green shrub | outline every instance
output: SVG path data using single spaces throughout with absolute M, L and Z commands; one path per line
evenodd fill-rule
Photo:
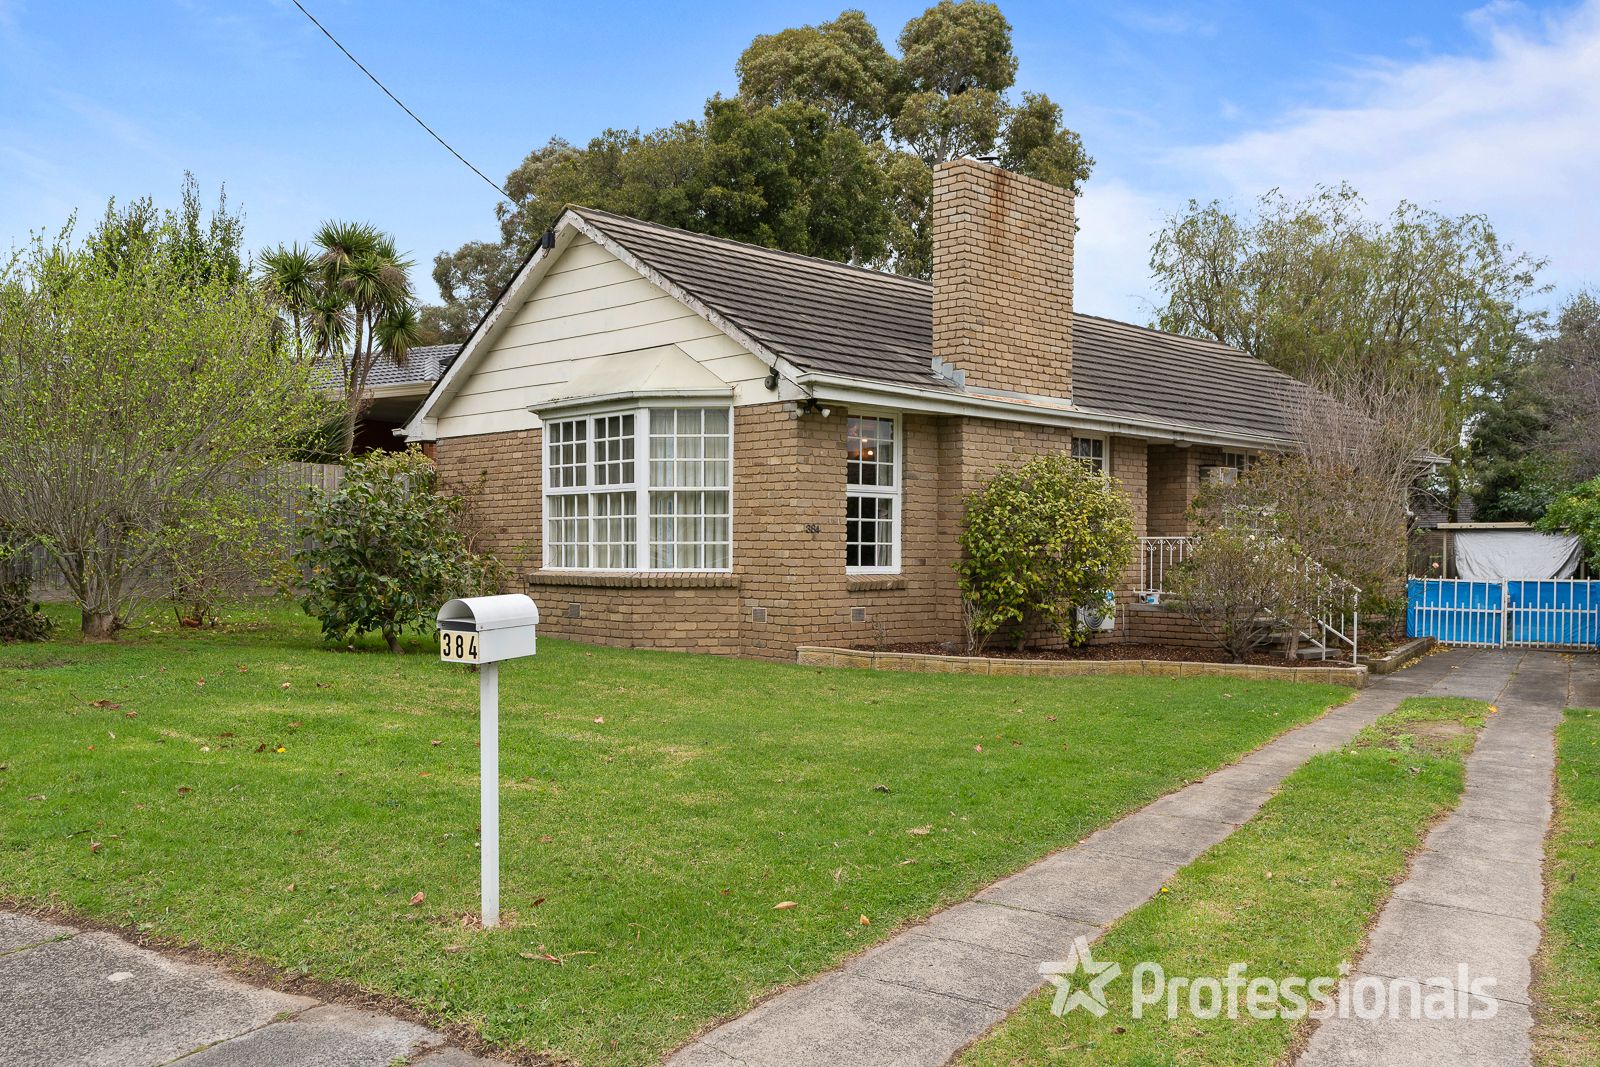
M 461 498 L 436 491 L 436 467 L 415 448 L 403 453 L 372 453 L 350 461 L 342 485 L 335 490 L 311 489 L 307 523 L 300 532 L 312 546 L 294 554 L 301 571 L 301 605 L 321 623 L 325 638 L 340 641 L 367 632 L 380 632 L 392 651 L 399 652 L 399 635 L 406 630 L 431 628 L 436 610 L 449 598 L 495 592 L 504 574 L 495 558 L 471 552 L 456 524 L 462 509 Z
M 995 633 L 1007 628 L 1019 648 L 1034 625 L 1047 626 L 1070 644 L 1081 644 L 1088 635 L 1077 619 L 1077 607 L 1099 607 L 1133 560 L 1135 541 L 1131 504 L 1111 479 L 1084 462 L 1059 453 L 1034 457 L 1018 468 L 997 472 L 986 485 L 968 496 L 960 541 L 963 557 L 956 565 L 959 574 L 970 649 L 981 650 Z
M 1249 653 L 1272 639 L 1285 623 L 1300 619 L 1303 605 L 1312 601 L 1304 554 L 1294 543 L 1278 535 L 1258 533 L 1241 526 L 1221 525 L 1199 534 L 1175 574 L 1172 599 L 1179 610 L 1194 621 L 1227 650 L 1236 662 L 1243 662 Z
M 1575 535 L 1584 542 L 1591 571 L 1600 570 L 1600 476 L 1578 485 L 1556 499 L 1535 526 L 1542 531 Z
M 46 639 L 52 630 L 53 623 L 31 596 L 32 576 L 27 559 L 20 545 L 0 538 L 0 642 L 39 641 Z

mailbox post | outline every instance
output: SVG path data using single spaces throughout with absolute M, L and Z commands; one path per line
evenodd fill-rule
M 499 925 L 498 661 L 536 654 L 537 606 L 523 593 L 451 600 L 439 610 L 437 617 L 441 661 L 476 664 L 480 672 L 480 865 L 483 927 Z

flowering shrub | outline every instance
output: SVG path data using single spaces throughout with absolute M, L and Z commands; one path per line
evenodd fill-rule
M 1016 469 L 1002 471 L 967 498 L 960 544 L 963 556 L 957 563 L 970 649 L 981 650 L 995 633 L 1007 628 L 1019 648 L 1033 624 L 1044 624 L 1071 644 L 1081 644 L 1088 635 L 1077 619 L 1077 607 L 1102 607 L 1105 596 L 1133 561 L 1135 539 L 1131 504 L 1109 477 L 1094 470 L 1090 465 L 1060 453 L 1034 457 Z
M 1220 525 L 1199 534 L 1174 576 L 1173 603 L 1230 652 L 1235 662 L 1244 662 L 1247 654 L 1273 639 L 1287 622 L 1297 620 L 1311 599 L 1303 552 L 1291 541 L 1269 533 L 1258 533 L 1237 525 Z

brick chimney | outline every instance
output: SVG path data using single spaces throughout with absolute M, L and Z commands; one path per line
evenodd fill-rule
M 1074 201 L 1072 191 L 969 158 L 935 165 L 932 210 L 933 278 L 933 358 L 963 372 L 967 386 L 1067 398 L 1071 397 Z

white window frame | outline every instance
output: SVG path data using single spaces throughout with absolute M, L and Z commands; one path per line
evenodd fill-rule
M 1111 471 L 1112 454 L 1109 438 L 1103 435 L 1083 434 L 1074 433 L 1069 444 L 1069 455 L 1075 460 L 1086 461 L 1100 473 L 1109 476 Z M 1076 445 L 1081 441 L 1098 443 L 1101 447 L 1100 462 L 1096 465 L 1092 457 L 1081 457 L 1076 454 Z
M 662 399 L 644 405 L 577 411 L 542 418 L 540 440 L 541 480 L 540 508 L 541 570 L 563 573 L 608 575 L 629 574 L 727 574 L 734 569 L 734 411 L 731 406 L 698 399 Z M 650 478 L 650 411 L 665 409 L 725 410 L 728 421 L 728 485 L 720 487 L 653 487 Z M 728 496 L 728 561 L 725 567 L 651 567 L 651 491 L 670 492 L 680 488 L 725 491 Z M 598 543 L 594 538 L 595 510 L 592 497 L 618 493 L 629 493 L 634 499 L 634 567 L 599 567 L 594 565 Z M 574 567 L 551 564 L 551 497 L 582 496 L 590 501 L 584 520 L 589 531 L 587 565 Z M 596 485 L 595 426 L 603 419 L 633 416 L 633 481 Z M 584 486 L 551 488 L 549 430 L 555 425 L 582 421 L 585 425 Z
M 902 567 L 902 547 L 904 519 L 903 487 L 905 443 L 901 419 L 898 413 L 872 410 L 852 410 L 846 414 L 846 427 L 847 441 L 849 419 L 854 418 L 879 420 L 890 423 L 894 449 L 892 467 L 893 485 L 887 489 L 881 486 L 857 486 L 849 483 L 848 466 L 848 445 L 843 459 L 846 467 L 846 505 L 851 498 L 885 499 L 891 501 L 893 512 L 891 523 L 891 540 L 892 564 L 887 566 L 852 566 L 848 564 L 848 517 L 846 523 L 845 557 L 847 575 L 900 574 Z

